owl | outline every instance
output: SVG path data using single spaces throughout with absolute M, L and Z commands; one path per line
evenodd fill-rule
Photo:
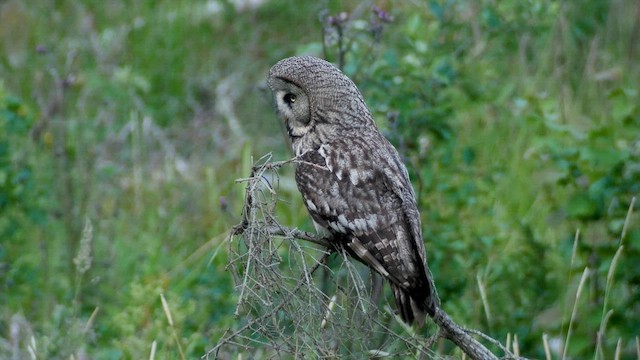
M 327 235 L 335 248 L 345 250 L 350 255 L 376 271 L 390 283 L 401 318 L 408 324 L 423 324 L 426 312 L 433 316 L 440 302 L 426 261 L 419 214 L 413 189 L 409 180 L 408 173 L 396 149 L 379 131 L 356 85 L 336 67 L 324 60 L 314 57 L 304 56 L 284 59 L 273 66 L 268 74 L 268 85 L 274 93 L 276 112 L 285 124 L 296 157 L 295 180 L 317 231 Z

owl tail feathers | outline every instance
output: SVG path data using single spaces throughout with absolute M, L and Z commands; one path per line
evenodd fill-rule
M 402 320 L 411 326 L 414 322 L 420 327 L 424 325 L 426 315 L 428 314 L 432 316 L 435 314 L 436 309 L 439 305 L 438 294 L 434 291 L 432 292 L 433 287 L 428 287 L 425 289 L 419 289 L 427 291 L 408 291 L 408 290 L 392 284 L 391 286 Z

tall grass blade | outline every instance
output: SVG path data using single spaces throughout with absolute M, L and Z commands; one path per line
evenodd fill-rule
M 152 343 L 150 353 L 149 360 L 155 360 L 155 357 L 157 345 L 157 341 L 155 339 Z
M 183 351 L 181 343 L 174 325 L 172 316 L 171 311 L 167 302 L 164 296 L 164 294 L 160 294 L 162 305 L 164 311 L 170 326 L 171 327 L 173 336 L 178 348 L 181 360 L 185 359 L 184 351 Z
M 542 338 L 543 340 L 543 345 L 545 353 L 545 356 L 546 360 L 552 360 L 551 352 L 548 339 L 548 334 L 544 333 Z
M 477 274 L 476 279 L 477 279 L 477 283 L 479 290 L 486 318 L 489 325 L 490 327 L 492 322 L 492 318 L 490 310 L 487 296 L 486 292 L 486 288 L 481 278 L 480 274 Z
M 574 322 L 577 315 L 577 311 L 580 297 L 585 283 L 590 273 L 589 269 L 590 268 L 586 267 L 583 272 L 581 279 L 578 286 L 576 294 L 573 308 L 568 328 L 565 342 L 564 346 L 562 359 L 565 360 L 567 355 L 568 348 L 569 346 L 572 333 L 572 326 Z
M 636 198 L 634 195 L 631 200 L 623 226 L 623 227 L 619 242 L 620 246 L 622 246 L 627 233 L 628 228 L 631 216 L 635 205 Z

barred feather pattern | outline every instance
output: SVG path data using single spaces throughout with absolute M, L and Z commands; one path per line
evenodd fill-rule
M 295 57 L 280 61 L 270 70 L 269 83 L 277 98 L 277 111 L 286 123 L 292 142 L 292 146 L 298 158 L 295 175 L 297 185 L 306 206 L 317 228 L 332 234 L 335 246 L 347 250 L 351 256 L 361 261 L 379 273 L 390 282 L 401 317 L 405 322 L 422 324 L 426 313 L 433 315 L 440 302 L 426 261 L 419 214 L 413 190 L 405 167 L 397 151 L 379 132 L 355 84 L 341 72 L 326 61 L 311 57 Z M 300 100 L 296 103 L 282 100 L 291 99 L 292 93 Z M 302 103 L 308 108 L 295 108 Z

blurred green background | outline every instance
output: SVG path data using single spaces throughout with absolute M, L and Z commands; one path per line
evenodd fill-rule
M 640 350 L 640 204 L 629 210 L 640 191 L 640 2 L 632 0 L 554 1 L 286 1 L 0 0 L 0 359 L 147 359 L 154 348 L 156 359 L 197 358 L 213 347 L 225 330 L 233 324 L 236 295 L 229 272 L 225 271 L 228 229 L 239 221 L 244 189 L 233 181 L 250 173 L 251 158 L 273 151 L 277 160 L 291 157 L 285 133 L 273 112 L 264 80 L 270 66 L 283 57 L 310 53 L 335 62 L 357 83 L 381 129 L 404 156 L 419 198 L 429 262 L 445 308 L 458 322 L 502 340 L 516 336 L 521 354 L 535 358 L 545 358 L 544 334 L 552 357 L 561 358 L 570 328 L 568 358 L 636 358 Z M 291 205 L 279 207 L 278 219 L 286 225 L 310 228 L 291 176 L 284 173 L 280 193 Z

